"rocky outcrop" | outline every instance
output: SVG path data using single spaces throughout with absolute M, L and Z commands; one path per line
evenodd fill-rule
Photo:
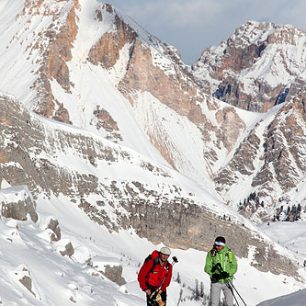
M 236 144 L 237 140 L 241 134 L 241 133 L 246 127 L 245 123 L 241 119 L 237 113 L 234 108 L 229 107 L 229 108 L 220 109 L 216 112 L 215 116 L 219 127 L 216 132 L 217 140 L 217 147 L 222 148 L 223 146 L 230 152 L 233 148 L 234 144 Z
M 229 245 L 239 257 L 248 257 L 250 249 L 254 249 L 256 254 L 251 264 L 261 271 L 270 271 L 276 274 L 284 273 L 296 277 L 296 267 L 294 262 L 287 258 L 280 255 L 274 248 L 272 244 L 271 245 L 264 243 L 261 237 L 254 233 L 250 233 L 248 229 L 243 224 L 237 223 L 228 216 L 218 216 L 204 208 L 182 199 L 178 199 L 175 201 L 167 202 L 163 202 L 158 210 L 155 205 L 144 203 L 135 203 L 131 208 L 129 218 L 125 220 L 127 226 L 131 225 L 141 237 L 146 237 L 150 240 L 157 243 L 161 241 L 174 248 L 184 248 L 182 249 L 194 248 L 207 251 L 211 249 L 215 237 L 219 235 L 225 235 Z
M 50 229 L 52 232 L 50 236 L 50 240 L 53 242 L 55 241 L 59 241 L 61 238 L 61 231 L 58 220 L 53 218 L 50 218 L 46 226 L 46 229 Z
M 266 140 L 263 145 L 265 149 L 265 168 L 268 169 L 267 164 L 272 165 L 273 173 L 275 173 L 275 178 L 283 190 L 286 191 L 295 187 L 300 178 L 298 171 L 301 173 L 305 173 L 306 169 L 306 156 L 305 152 L 306 144 L 305 134 L 306 114 L 302 102 L 305 98 L 305 93 L 302 94 L 286 105 L 283 108 L 268 127 L 266 134 Z M 253 186 L 257 186 L 262 185 L 260 177 L 266 176 L 259 172 L 258 177 L 255 177 Z M 297 166 L 297 168 L 292 167 L 292 160 Z
M 94 46 L 90 49 L 88 57 L 88 61 L 96 65 L 99 64 L 103 67 L 107 69 L 113 67 L 118 60 L 121 49 L 127 44 L 133 44 L 137 36 L 136 32 L 116 14 L 113 10 L 111 6 L 107 5 L 103 5 L 102 10 L 106 9 L 110 12 L 115 14 L 114 26 L 116 27 L 116 31 L 112 32 L 108 32 L 104 34 Z M 102 16 L 100 10 L 96 12 L 97 16 Z
M 182 115 L 187 116 L 194 122 L 201 123 L 205 122 L 200 107 L 195 103 L 200 101 L 204 98 L 198 93 L 197 88 L 192 82 L 183 80 L 184 75 L 178 72 L 177 75 L 169 76 L 162 70 L 158 67 L 153 65 L 153 61 L 152 54 L 149 48 L 146 47 L 137 39 L 129 63 L 127 72 L 123 79 L 119 85 L 119 88 L 123 93 L 128 92 L 132 92 L 133 90 L 148 91 L 160 101 L 173 109 Z M 133 100 L 133 96 L 129 95 L 131 100 Z
M 103 273 L 107 278 L 114 282 L 118 285 L 121 286 L 125 284 L 126 284 L 126 282 L 124 278 L 122 276 L 122 267 L 121 265 L 117 266 L 113 266 L 107 265 L 105 266 L 105 270 Z
M 36 295 L 33 289 L 32 278 L 29 270 L 26 266 L 22 265 L 18 267 L 14 273 L 17 278 L 17 280 L 32 294 L 35 298 L 36 296 Z
M 59 249 L 59 253 L 63 256 L 66 256 L 71 257 L 74 253 L 74 248 L 71 242 L 70 241 L 66 243 L 60 251 Z
M 36 73 L 38 76 L 32 87 L 37 93 L 36 112 L 41 115 L 67 123 L 71 123 L 69 117 L 68 111 L 64 108 L 62 103 L 54 98 L 51 88 L 50 81 L 55 80 L 66 92 L 70 92 L 71 84 L 69 77 L 69 69 L 66 63 L 71 60 L 72 56 L 71 51 L 73 42 L 77 34 L 76 11 L 79 7 L 78 0 L 70 1 L 70 9 L 67 15 L 66 22 L 62 25 L 60 20 L 52 22 L 48 28 L 41 32 L 37 40 L 29 48 L 32 54 L 38 51 L 41 55 L 39 62 L 40 68 Z M 58 16 L 63 12 L 54 10 L 49 2 L 48 6 L 44 1 L 28 1 L 23 12 L 18 16 L 41 14 L 45 15 Z
M 33 203 L 30 201 L 22 202 L 24 201 L 19 201 L 16 203 L 17 202 L 9 203 L 2 203 L 1 208 L 1 215 L 6 218 L 10 218 L 22 221 L 24 221 L 28 219 L 28 215 L 30 215 L 31 221 L 36 222 L 38 218 L 36 211 L 35 211 Z
M 93 114 L 97 120 L 95 123 L 97 130 L 103 129 L 108 133 L 106 137 L 107 138 L 112 140 L 116 142 L 116 140 L 122 140 L 119 129 L 117 123 L 105 109 L 100 109 L 99 105 L 96 110 L 93 113 Z

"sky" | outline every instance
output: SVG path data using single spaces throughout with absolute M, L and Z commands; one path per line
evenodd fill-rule
M 273 22 L 280 25 L 291 24 L 301 29 L 306 30 L 306 20 L 305 16 L 306 8 L 306 0 L 201 0 L 102 0 L 112 4 L 123 13 L 131 17 L 148 31 L 163 41 L 176 47 L 179 51 L 185 63 L 190 64 L 194 63 L 200 56 L 204 49 L 213 45 L 218 45 L 221 41 L 226 39 L 240 26 L 249 20 Z

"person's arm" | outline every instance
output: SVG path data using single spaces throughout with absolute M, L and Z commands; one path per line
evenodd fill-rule
M 204 270 L 208 275 L 209 273 L 209 276 L 212 276 L 213 272 L 212 274 L 212 257 L 211 252 L 208 252 L 206 258 L 206 260 Z
M 144 291 L 147 289 L 145 278 L 152 268 L 153 264 L 153 260 L 148 260 L 148 261 L 144 263 L 139 272 L 138 277 L 138 281 L 141 289 Z
M 166 278 L 161 288 L 162 291 L 166 291 L 166 289 L 169 285 L 171 281 L 172 277 L 172 266 L 170 263 L 169 269 L 167 273 Z
M 230 252 L 232 253 L 231 256 L 232 257 L 231 260 L 230 265 L 229 276 L 232 277 L 237 271 L 238 266 L 237 264 L 237 260 L 235 255 L 233 251 Z

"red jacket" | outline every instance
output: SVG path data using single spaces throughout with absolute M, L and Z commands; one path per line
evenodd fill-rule
M 139 272 L 138 277 L 138 281 L 141 289 L 144 291 L 149 288 L 157 288 L 161 286 L 161 291 L 166 291 L 166 289 L 169 285 L 172 277 L 172 265 L 167 261 L 162 267 L 158 259 L 159 255 L 159 252 L 155 250 L 151 255 L 151 257 L 149 260 L 145 261 Z M 155 268 L 152 269 L 153 265 Z M 155 266 L 154 265 L 155 261 Z

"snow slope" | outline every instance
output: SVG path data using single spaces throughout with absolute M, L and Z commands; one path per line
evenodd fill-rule
M 75 206 L 64 198 L 54 198 L 47 200 L 42 197 L 38 200 L 37 211 L 40 218 L 36 224 L 31 221 L 18 221 L 4 218 L 0 219 L 1 233 L 0 239 L 1 249 L 1 265 L 0 294 L 3 305 L 96 305 L 133 306 L 144 305 L 144 295 L 139 289 L 137 283 L 137 272 L 145 257 L 154 249 L 159 249 L 161 245 L 155 246 L 146 240 L 137 236 L 132 230 L 115 233 L 110 233 L 104 228 L 93 222 Z M 239 260 L 239 269 L 235 282 L 236 287 L 249 305 L 254 305 L 263 300 L 301 289 L 303 285 L 290 278 L 281 275 L 277 276 L 261 272 L 250 266 L 247 259 Z M 180 290 L 183 289 L 183 299 L 180 305 L 185 306 L 192 306 L 201 305 L 201 301 L 190 300 L 196 281 L 203 282 L 205 294 L 209 293 L 209 279 L 203 270 L 206 253 L 191 249 L 185 250 L 172 249 L 172 254 L 178 257 L 179 263 L 174 266 L 173 280 L 168 292 L 169 298 L 167 306 L 176 306 L 179 298 Z M 121 264 L 123 268 L 123 276 L 127 282 L 125 285 L 119 286 L 107 279 L 100 271 L 104 271 L 106 265 L 116 266 Z M 45 228 L 49 218 L 57 218 L 63 237 L 57 242 L 50 242 L 49 231 Z M 75 250 L 74 254 L 70 257 L 60 254 L 67 242 L 71 242 Z M 26 289 L 19 281 L 24 275 L 29 275 L 32 280 L 32 292 Z M 15 199 L 16 192 L 23 193 L 28 190 L 10 188 L 5 190 L 7 200 Z M 181 283 L 176 283 L 177 273 L 180 273 Z
M 292 251 L 300 254 L 306 258 L 306 221 L 297 221 L 295 222 L 269 222 L 269 224 L 263 224 L 258 227 L 260 230 L 283 246 Z
M 263 224 L 259 227 L 262 231 L 282 245 L 288 249 L 293 251 L 301 255 L 301 260 L 300 264 L 302 268 L 300 269 L 306 269 L 304 265 L 304 260 L 306 260 L 306 229 L 305 231 L 306 224 L 305 220 L 298 222 L 272 222 L 268 224 Z M 258 304 L 258 306 L 304 306 L 306 299 L 306 290 L 304 289 L 299 291 L 270 300 Z

